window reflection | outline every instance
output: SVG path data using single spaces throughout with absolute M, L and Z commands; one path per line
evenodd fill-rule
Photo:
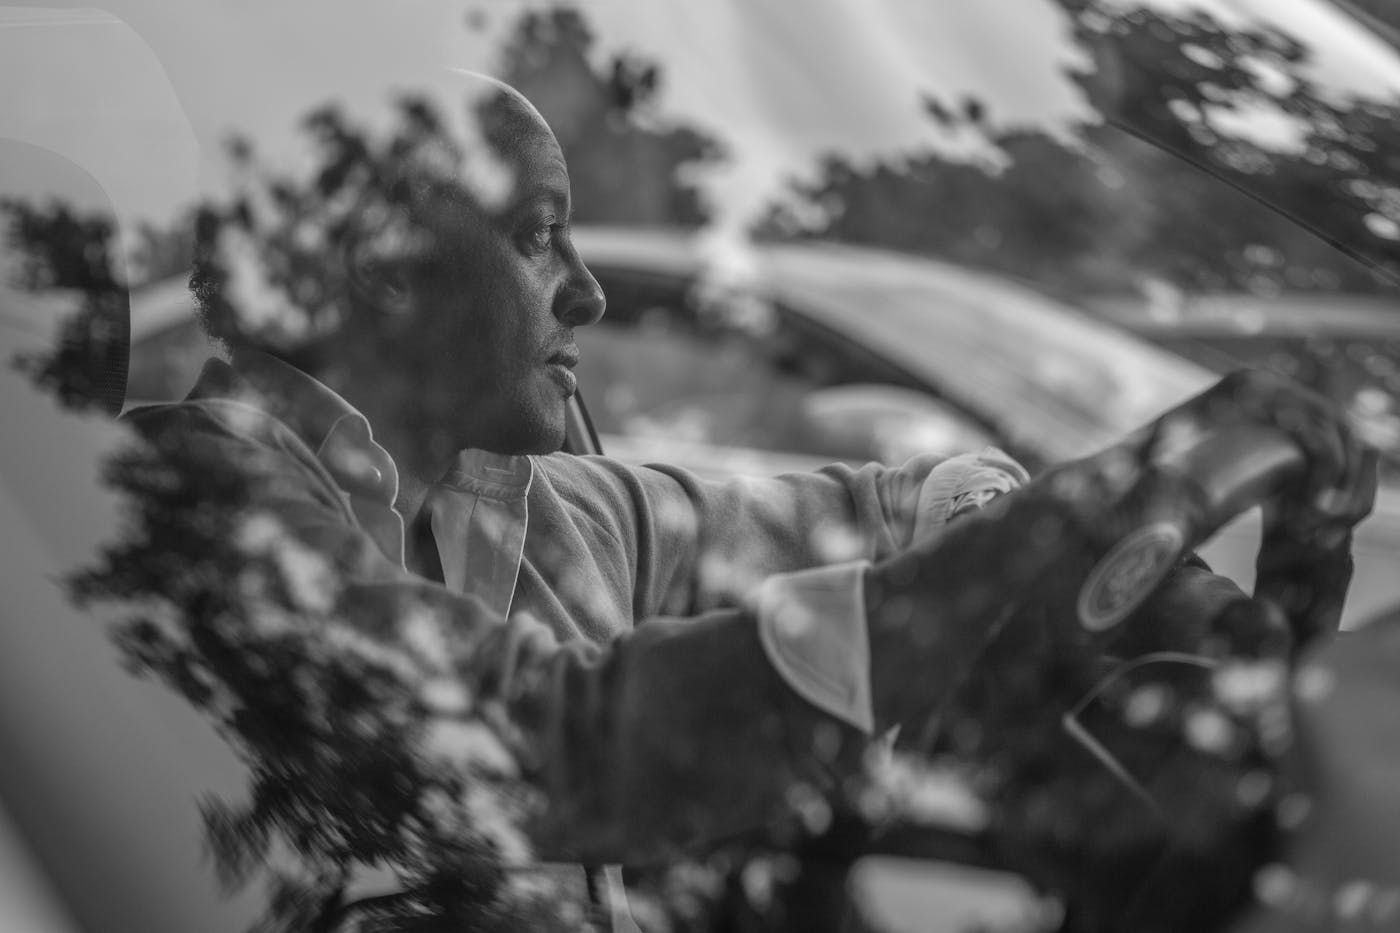
M 1106 442 L 1207 383 L 1210 369 L 1245 361 L 1282 369 L 1351 406 L 1380 442 L 1400 450 L 1394 340 L 1306 329 L 1298 340 L 1248 325 L 1289 305 L 1324 308 L 1368 300 L 1388 315 L 1400 275 L 1400 184 L 1390 160 L 1398 114 L 1392 97 L 1341 96 L 1312 82 L 1307 39 L 1165 5 L 1059 0 L 1077 55 L 1065 70 L 1094 112 L 1054 131 L 1006 117 L 988 101 L 910 86 L 930 133 L 974 140 L 976 155 L 942 146 L 859 158 L 833 150 L 762 193 L 762 210 L 737 225 L 714 180 L 744 152 L 743 129 L 682 119 L 668 109 L 672 62 L 649 48 L 614 54 L 586 8 L 510 14 L 496 72 L 536 102 L 557 133 L 571 172 L 580 247 L 608 297 L 608 318 L 580 335 L 583 388 L 603 434 L 756 451 L 742 471 L 770 471 L 812 458 L 897 462 L 914 452 L 953 453 L 995 442 L 1039 467 Z M 544 804 L 517 780 L 506 723 L 465 699 L 443 726 L 444 662 L 400 632 L 374 632 L 346 614 L 339 553 L 323 553 L 294 536 L 248 484 L 261 465 L 188 451 L 177 436 L 153 432 L 104 465 L 108 484 L 128 505 L 124 533 L 69 580 L 72 597 L 123 619 L 110 632 L 126 663 L 213 721 L 249 769 L 242 793 L 206 798 L 203 824 L 221 879 L 233 888 L 258 877 L 271 929 L 334 928 L 365 920 L 575 928 L 582 919 L 554 889 L 514 872 L 530 858 L 520 829 Z M 372 120 L 338 100 L 305 102 L 294 159 L 253 135 L 230 138 L 221 193 L 143 223 L 58 200 L 20 197 L 2 203 L 12 262 L 4 312 L 66 295 L 59 340 L 8 361 L 68 407 L 105 409 L 181 397 L 211 349 L 202 335 L 271 349 L 336 389 L 374 380 L 365 412 L 375 437 L 413 463 L 451 454 L 461 399 L 414 367 L 385 371 L 386 347 L 405 345 L 405 318 L 350 310 L 361 284 L 340 259 L 362 248 L 374 262 L 418 262 L 442 244 L 408 217 L 403 165 L 426 170 L 448 204 L 468 178 L 495 177 L 464 155 L 461 102 L 408 88 Z M 985 824 L 994 851 L 1056 902 L 1040 919 L 1069 931 L 1163 902 L 1222 916 L 1248 894 L 1250 872 L 1271 846 L 1272 784 L 1241 803 L 1240 785 L 1273 767 L 1256 721 L 1222 705 L 1199 676 L 1120 683 L 1084 714 L 1094 738 L 1158 779 L 1167 802 L 1189 812 L 1197 846 L 1136 906 L 1123 903 L 1170 844 L 1171 830 L 1110 773 L 1066 750 L 1052 706 L 1078 700 L 1122 660 L 1164 645 L 1081 646 L 1072 656 L 1043 651 L 1047 621 L 988 663 L 997 670 L 949 711 L 946 738 L 874 776 L 877 786 L 954 786 L 998 815 Z M 818 835 L 910 815 L 865 785 L 814 803 L 811 788 L 794 788 L 792 807 L 805 829 L 656 870 L 644 882 L 680 930 L 736 910 L 787 919 L 818 871 L 791 864 L 788 848 L 821 862 Z M 1191 337 L 1185 309 L 1216 301 L 1245 333 Z M 709 226 L 737 255 L 742 279 L 684 233 Z M 462 329 L 411 334 L 425 357 L 462 336 Z M 1213 724 L 1232 736 L 1228 750 L 1183 739 Z M 1208 870 L 1219 883 L 1186 904 L 1187 879 Z M 897 407 L 895 443 L 868 427 L 884 417 Z M 934 852 L 958 859 L 966 838 Z M 675 237 L 681 268 L 663 255 Z

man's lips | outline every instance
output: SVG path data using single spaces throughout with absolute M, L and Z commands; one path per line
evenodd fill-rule
M 580 353 L 577 347 L 570 347 L 553 354 L 547 361 L 548 368 L 551 375 L 558 384 L 566 397 L 573 396 L 577 392 L 578 380 L 572 369 L 579 363 Z
M 579 349 L 575 346 L 570 346 L 555 353 L 546 361 L 550 364 L 563 366 L 569 369 L 575 368 L 579 362 L 581 355 Z

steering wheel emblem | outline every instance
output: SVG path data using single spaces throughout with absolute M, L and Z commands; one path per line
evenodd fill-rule
M 1082 625 L 1092 631 L 1103 631 L 1115 625 L 1137 608 L 1167 574 L 1181 553 L 1184 541 L 1180 528 L 1173 523 L 1161 522 L 1138 529 L 1121 540 L 1092 570 L 1079 594 L 1078 613 Z

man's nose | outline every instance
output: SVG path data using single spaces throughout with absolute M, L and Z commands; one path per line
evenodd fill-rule
M 561 322 L 570 327 L 580 327 L 597 323 L 603 316 L 606 306 L 606 298 L 599 284 L 575 252 L 573 256 L 572 271 L 569 285 L 564 294 L 556 312 Z

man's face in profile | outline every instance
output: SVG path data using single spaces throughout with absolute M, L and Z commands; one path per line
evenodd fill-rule
M 427 257 L 403 285 L 422 339 L 427 341 L 425 380 L 449 393 L 449 424 L 440 426 L 458 448 L 472 446 L 504 453 L 543 453 L 558 450 L 564 442 L 566 400 L 577 390 L 573 369 L 579 357 L 572 328 L 596 322 L 604 310 L 604 296 L 569 240 L 570 186 L 563 155 L 553 134 L 529 104 L 502 91 L 476 110 L 483 114 L 481 146 L 489 146 L 494 160 L 488 184 L 472 177 L 420 203 L 421 221 L 432 244 Z

